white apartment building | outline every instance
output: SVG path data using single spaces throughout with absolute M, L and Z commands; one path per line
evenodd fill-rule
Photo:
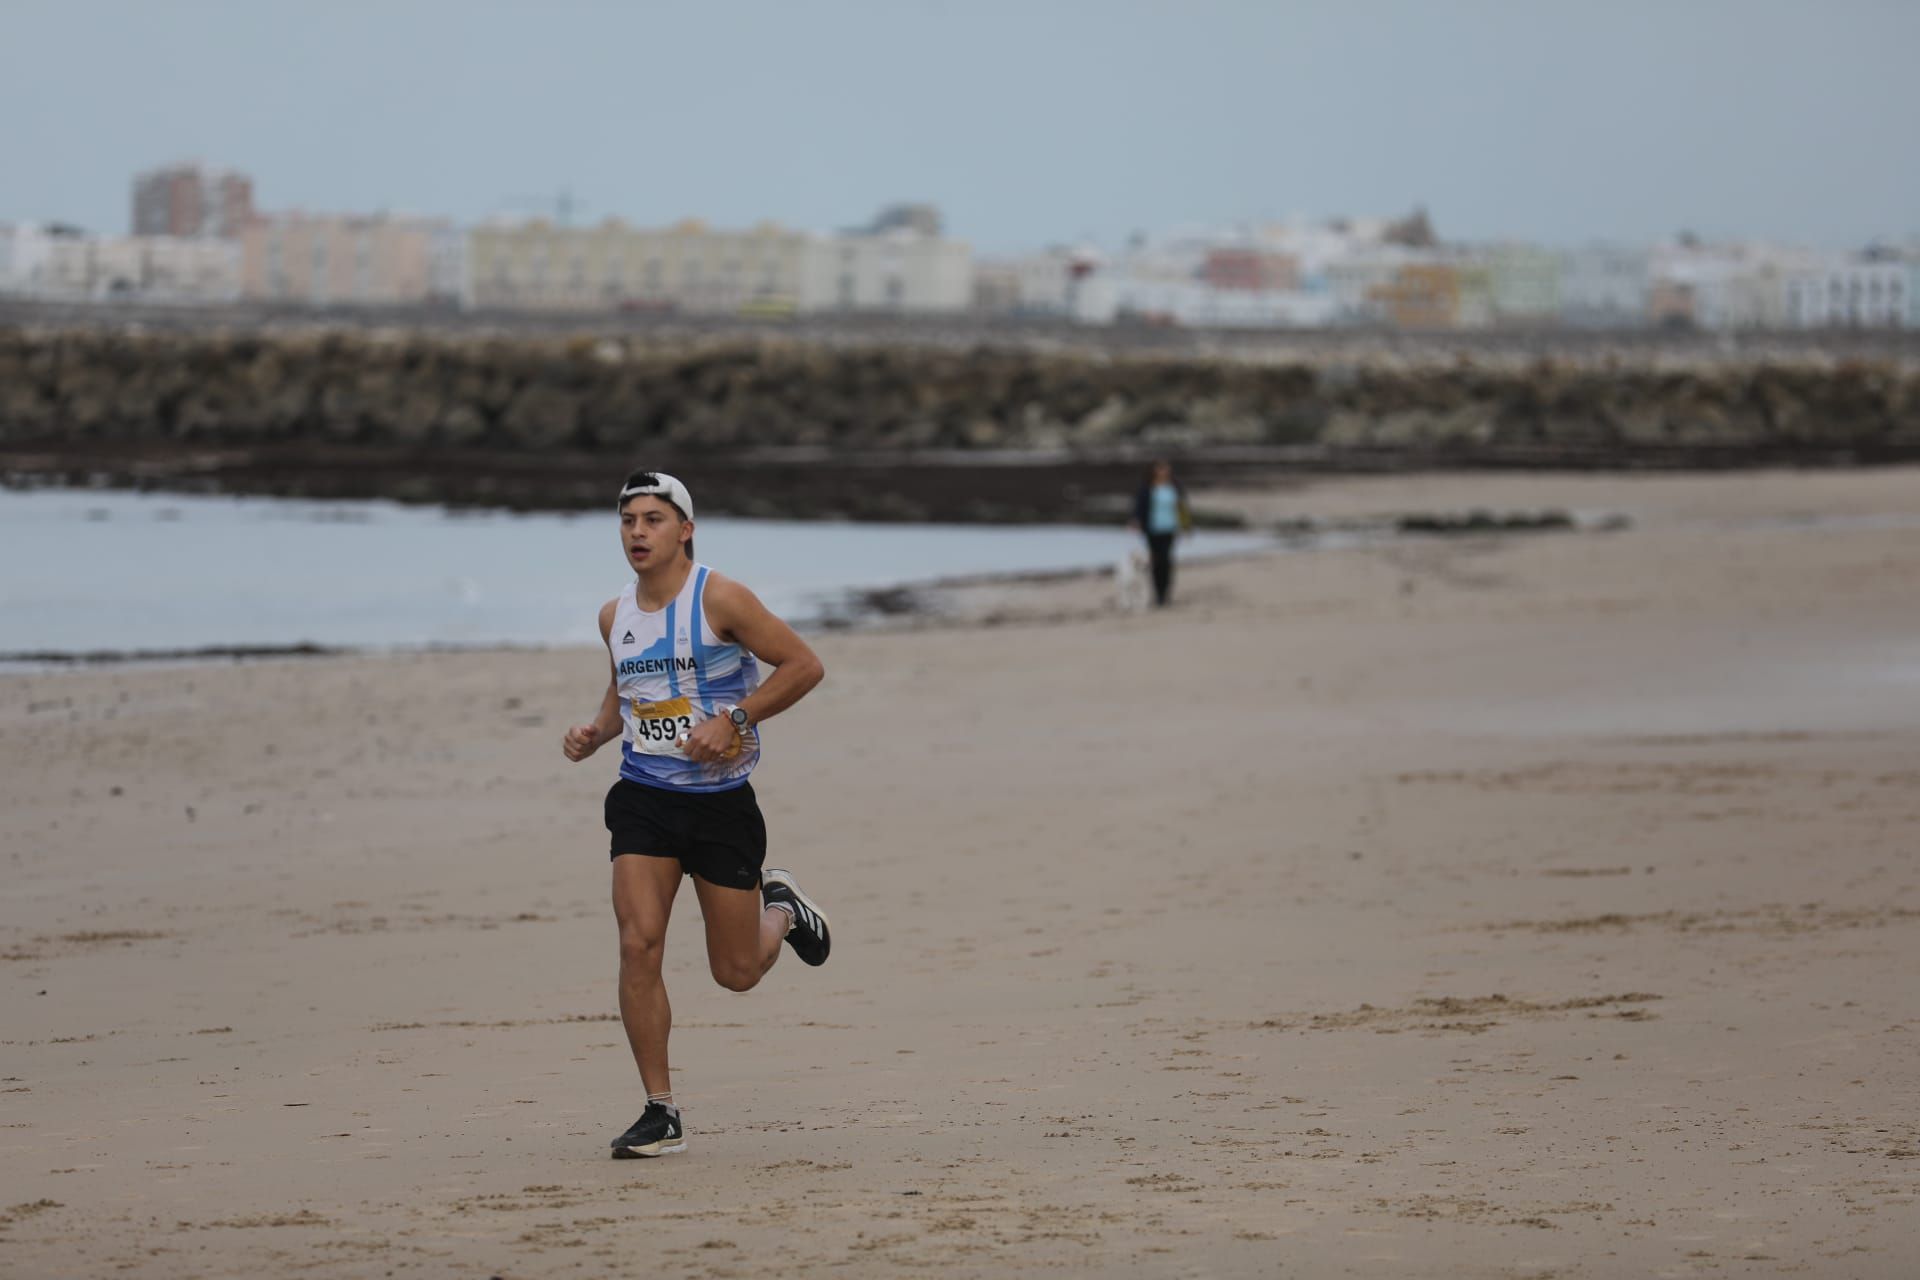
M 1362 222 L 1249 224 L 1222 228 L 1186 227 L 1150 237 L 1138 237 L 1111 259 L 1087 248 L 1056 247 L 1043 253 L 983 263 L 977 283 L 977 305 L 983 310 L 1019 314 L 1066 314 L 1086 324 L 1106 324 L 1130 316 L 1163 323 L 1212 328 L 1285 328 L 1316 327 L 1386 315 L 1378 298 L 1406 264 L 1429 261 L 1435 254 L 1382 241 L 1398 225 L 1384 218 Z
M 1083 279 L 1100 269 L 1103 257 L 1094 249 L 1057 246 L 1037 253 L 985 261 L 975 266 L 974 308 L 989 313 L 1035 316 L 1063 316 L 1075 312 L 1077 292 Z
M 58 233 L 46 227 L 31 223 L 0 224 L 0 295 L 32 296 L 44 288 L 54 239 Z
M 1586 328 L 1622 328 L 1643 326 L 1648 322 L 1650 255 L 1646 249 L 1615 245 L 1595 244 L 1562 252 L 1559 256 L 1560 270 L 1559 295 L 1560 320 L 1567 325 Z
M 798 303 L 801 312 L 842 311 L 880 311 L 910 313 L 955 312 L 967 309 L 972 301 L 973 283 L 971 254 L 968 245 L 902 227 L 874 233 L 856 233 L 809 240 Z
M 1160 234 L 1136 236 L 1111 258 L 1085 247 L 1056 247 L 1045 252 L 983 263 L 976 280 L 976 306 L 982 311 L 1018 314 L 1068 314 L 1086 324 L 1109 323 L 1123 316 L 1151 317 L 1166 323 L 1212 327 L 1283 328 L 1386 322 L 1393 318 L 1392 293 L 1409 267 L 1442 266 L 1449 323 L 1490 323 L 1492 305 L 1483 270 L 1475 277 L 1440 248 L 1409 248 L 1409 239 L 1424 243 L 1432 238 L 1423 213 L 1411 217 L 1253 222 L 1224 226 L 1182 226 Z
M 0 230 L 0 291 L 50 300 L 79 301 L 120 299 L 175 303 L 215 303 L 232 301 L 239 296 L 239 254 L 231 241 L 167 236 L 91 236 L 67 229 L 23 226 Z
M 1380 238 L 1389 225 L 1385 219 L 1367 219 L 1335 225 L 1294 221 L 1264 225 L 1256 230 L 1253 241 L 1262 249 L 1289 254 L 1297 260 L 1302 281 L 1310 291 L 1325 287 L 1325 275 L 1330 265 L 1380 243 Z
M 1914 322 L 1914 264 L 1893 259 L 1876 261 L 1860 260 L 1830 262 L 1794 273 L 1784 281 L 1784 322 L 1794 328 L 1901 328 Z
M 429 236 L 428 301 L 441 304 L 451 304 L 463 307 L 471 305 L 472 295 L 468 253 L 469 238 L 465 231 L 447 222 L 433 226 Z
M 1788 280 L 1813 270 L 1820 258 L 1806 251 L 1764 244 L 1698 245 L 1660 245 L 1650 255 L 1650 297 L 1687 298 L 1690 321 L 1699 328 L 1720 332 L 1777 328 L 1791 323 L 1788 313 Z

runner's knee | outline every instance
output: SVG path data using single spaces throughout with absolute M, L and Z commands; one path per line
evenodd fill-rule
M 760 966 L 749 961 L 722 960 L 710 959 L 710 968 L 715 981 L 724 988 L 736 992 L 745 992 L 757 985 L 761 978 L 763 970 Z
M 664 948 L 664 937 L 637 929 L 622 929 L 620 937 L 620 960 L 623 969 L 633 969 L 657 974 L 661 967 Z

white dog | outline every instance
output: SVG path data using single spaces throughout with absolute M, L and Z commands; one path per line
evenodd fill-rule
M 1127 612 L 1137 612 L 1145 610 L 1150 599 L 1149 562 L 1145 552 L 1136 547 L 1120 558 L 1114 567 L 1115 599 L 1118 608 Z

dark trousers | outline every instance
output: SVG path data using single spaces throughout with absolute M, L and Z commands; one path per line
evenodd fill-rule
M 1173 558 L 1172 551 L 1175 535 L 1147 533 L 1146 538 L 1150 556 L 1152 577 L 1156 605 L 1163 606 L 1167 603 L 1170 595 L 1173 577 Z

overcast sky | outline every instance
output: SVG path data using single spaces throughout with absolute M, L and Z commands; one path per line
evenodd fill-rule
M 1920 232 L 1920 3 L 1915 0 L 1318 0 L 1311 2 L 1015 0 L 643 4 L 466 0 L 0 0 L 0 219 L 64 219 L 101 231 L 126 231 L 132 173 L 187 156 L 248 171 L 262 209 L 403 210 L 471 219 L 538 212 L 569 189 L 586 221 L 616 214 L 645 225 L 695 215 L 724 226 L 770 219 L 817 231 L 864 222 L 881 203 L 911 198 L 939 204 L 952 233 L 991 253 L 1084 238 L 1111 247 L 1133 231 L 1280 217 L 1399 212 L 1423 203 L 1446 238 L 1653 239 L 1684 229 L 1842 247 Z

